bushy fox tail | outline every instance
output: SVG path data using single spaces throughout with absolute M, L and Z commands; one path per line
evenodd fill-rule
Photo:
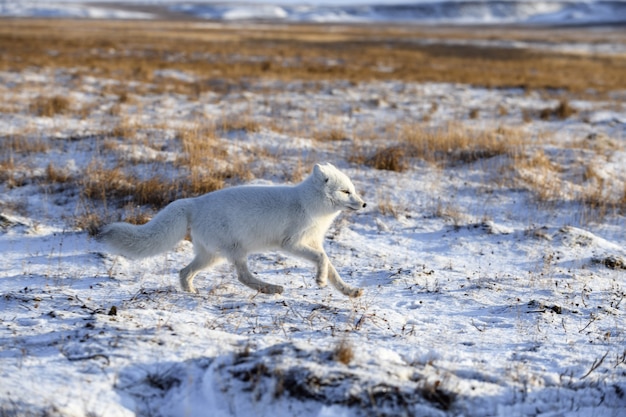
M 181 199 L 168 205 L 146 224 L 137 226 L 126 223 L 113 223 L 102 228 L 96 239 L 109 247 L 115 253 L 134 259 L 153 256 L 171 249 L 186 236 L 189 222 L 191 199 Z

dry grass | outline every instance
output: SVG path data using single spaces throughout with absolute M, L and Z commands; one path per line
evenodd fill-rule
M 319 129 L 314 132 L 313 137 L 315 140 L 322 141 L 333 142 L 340 141 L 349 140 L 350 136 L 341 128 L 331 128 L 329 129 Z
M 72 175 L 65 170 L 57 167 L 50 161 L 46 169 L 46 178 L 48 182 L 64 184 L 70 182 L 72 179 Z
M 342 363 L 345 365 L 349 365 L 352 360 L 353 360 L 354 356 L 354 352 L 352 347 L 350 343 L 346 340 L 342 338 L 337 344 L 334 349 L 333 354 L 333 359 L 338 362 Z
M 461 124 L 449 124 L 445 127 L 433 129 L 423 124 L 418 123 L 401 126 L 398 133 L 398 140 L 390 145 L 377 147 L 371 155 L 363 157 L 363 151 L 353 160 L 378 169 L 402 172 L 411 167 L 411 160 L 416 158 L 423 161 L 440 166 L 453 166 L 471 163 L 482 159 L 486 159 L 501 155 L 513 156 L 520 152 L 525 143 L 520 133 L 516 130 L 499 128 L 491 130 L 480 130 L 468 128 Z
M 378 211 L 384 216 L 390 215 L 397 218 L 399 213 L 398 209 L 393 203 L 388 195 L 378 195 Z
M 127 173 L 119 167 L 107 169 L 96 163 L 92 163 L 85 172 L 84 180 L 80 183 L 82 195 L 88 199 L 101 201 L 105 203 L 112 202 L 132 203 L 136 205 L 146 205 L 156 209 L 163 207 L 176 199 L 199 195 L 220 189 L 224 186 L 224 178 L 234 176 L 231 172 L 214 173 L 210 175 L 193 175 L 180 179 L 169 179 L 158 175 L 145 179 Z
M 4 20 L 0 28 L 0 69 L 20 70 L 29 67 L 70 68 L 80 64 L 85 72 L 95 68 L 100 75 L 118 79 L 126 83 L 131 80 L 153 83 L 154 91 L 170 91 L 196 97 L 204 91 L 228 93 L 246 88 L 242 80 L 251 77 L 272 78 L 286 80 L 311 80 L 342 79 L 355 82 L 377 80 L 457 82 L 490 87 L 522 87 L 528 89 L 562 89 L 583 94 L 591 89 L 601 93 L 626 89 L 626 78 L 622 76 L 626 61 L 624 56 L 593 56 L 469 45 L 456 46 L 445 42 L 456 39 L 543 39 L 582 40 L 586 38 L 603 38 L 597 34 L 572 30 L 491 30 L 476 31 L 448 28 L 430 28 L 406 26 L 337 26 L 329 30 L 327 26 L 309 25 L 255 25 L 254 31 L 224 24 L 217 27 L 195 26 L 185 22 L 107 21 L 18 20 Z M 200 80 L 189 82 L 154 76 L 154 70 L 170 68 L 198 74 Z M 618 42 L 625 42 L 623 33 L 617 31 L 608 33 Z M 421 44 L 413 40 L 424 38 L 434 39 L 432 44 Z M 379 71 L 381 64 L 388 70 Z
M 38 97 L 30 103 L 30 111 L 37 116 L 47 117 L 51 117 L 68 113 L 70 111 L 71 105 L 70 100 L 65 97 L 59 96 L 54 96 L 52 97 Z
M 0 158 L 7 159 L 11 157 L 11 155 L 20 154 L 45 153 L 50 149 L 50 142 L 48 139 L 40 137 L 34 137 L 30 135 L 23 135 L 13 135 L 0 137 Z
M 121 138 L 130 139 L 135 138 L 138 128 L 137 124 L 132 121 L 130 117 L 122 116 L 119 120 L 116 126 L 112 129 L 111 134 L 112 136 Z
M 261 129 L 261 124 L 254 120 L 250 114 L 245 114 L 238 116 L 231 116 L 223 118 L 219 124 L 218 124 L 223 132 L 241 131 L 249 133 L 259 132 Z
M 354 162 L 362 162 L 366 165 L 376 169 L 400 172 L 406 171 L 410 167 L 409 159 L 411 155 L 410 149 L 403 145 L 392 145 L 394 146 L 382 147 L 376 150 L 372 155 L 361 161 L 353 159 Z
M 554 108 L 546 108 L 542 109 L 539 113 L 539 118 L 542 120 L 546 120 L 557 119 L 564 120 L 577 113 L 576 109 L 574 109 L 566 99 L 561 99 L 558 105 Z
M 189 167 L 198 167 L 202 165 L 210 159 L 223 159 L 226 155 L 226 150 L 219 145 L 214 125 L 208 124 L 197 124 L 193 127 L 179 130 L 177 137 L 182 147 L 183 153 L 177 158 L 177 163 Z
M 505 175 L 510 179 L 505 185 L 521 187 L 529 191 L 538 204 L 548 207 L 555 207 L 561 204 L 579 204 L 583 209 L 581 216 L 587 217 L 581 221 L 585 223 L 604 219 L 608 215 L 626 213 L 626 182 L 617 178 L 609 181 L 599 173 L 594 161 L 587 154 L 583 154 L 584 150 L 579 150 L 580 157 L 571 161 L 559 161 L 539 148 L 531 152 L 519 153 L 516 158 L 512 159 Z M 573 151 L 577 149 L 564 149 L 560 152 Z

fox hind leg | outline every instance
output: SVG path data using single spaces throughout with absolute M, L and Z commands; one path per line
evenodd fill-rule
M 279 294 L 283 292 L 283 287 L 278 285 L 270 284 L 261 280 L 257 279 L 249 270 L 247 264 L 246 257 L 234 261 L 239 281 L 249 287 L 263 293 L 268 294 Z
M 220 258 L 206 251 L 202 248 L 195 247 L 196 255 L 190 264 L 184 268 L 179 272 L 180 284 L 184 291 L 194 293 L 198 293 L 193 284 L 193 280 L 199 271 L 207 268 L 216 263 Z

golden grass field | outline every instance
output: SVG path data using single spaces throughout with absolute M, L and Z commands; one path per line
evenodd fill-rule
M 548 41 L 558 43 L 582 41 L 591 43 L 609 40 L 618 43 L 626 43 L 626 35 L 618 29 L 593 32 L 576 29 L 432 28 L 405 26 L 374 26 L 280 25 L 258 24 L 240 25 L 194 22 L 39 20 L 3 20 L 0 29 L 0 68 L 13 71 L 32 66 L 47 67 L 79 67 L 84 71 L 129 81 L 150 79 L 153 69 L 173 68 L 203 74 L 208 78 L 222 78 L 237 83 L 244 77 L 268 77 L 285 80 L 308 80 L 343 79 L 352 81 L 391 80 L 422 82 L 455 82 L 496 88 L 519 87 L 530 89 L 562 89 L 574 93 L 594 91 L 600 94 L 626 88 L 626 57 L 619 55 L 601 57 L 513 48 L 450 44 L 449 41 Z M 193 93 L 216 87 L 209 82 L 167 87 Z M 427 46 L 418 42 L 427 38 L 433 42 Z

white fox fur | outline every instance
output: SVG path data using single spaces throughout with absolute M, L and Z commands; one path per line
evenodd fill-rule
M 155 255 L 171 249 L 190 232 L 195 254 L 193 261 L 179 272 L 182 289 L 191 292 L 197 292 L 193 285 L 193 279 L 198 272 L 225 258 L 235 265 L 239 281 L 248 286 L 263 293 L 282 293 L 284 287 L 267 283 L 258 279 L 248 270 L 247 257 L 250 253 L 279 249 L 313 262 L 317 267 L 316 281 L 319 286 L 325 286 L 328 278 L 334 287 L 347 296 L 359 297 L 363 290 L 348 285 L 340 277 L 330 262 L 323 248 L 323 238 L 332 222 L 341 210 L 358 210 L 366 206 L 356 192 L 351 180 L 331 164 L 318 165 L 304 181 L 294 186 L 239 186 L 221 190 L 197 197 L 178 200 L 171 203 L 146 224 L 137 226 L 126 223 L 114 223 L 104 227 L 97 238 L 115 252 L 130 258 L 141 258 Z

